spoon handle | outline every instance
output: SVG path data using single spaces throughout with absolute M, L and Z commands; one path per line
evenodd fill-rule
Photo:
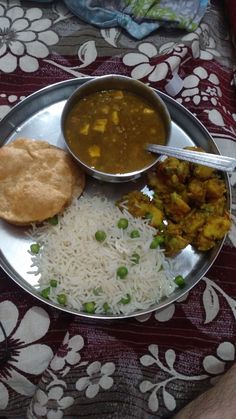
M 156 154 L 164 155 L 177 158 L 183 160 L 187 160 L 187 161 L 215 168 L 222 171 L 231 172 L 235 171 L 236 163 L 236 159 L 230 157 L 214 154 L 206 153 L 204 152 L 192 151 L 180 148 L 168 146 L 164 146 L 152 144 L 148 144 L 145 149 Z

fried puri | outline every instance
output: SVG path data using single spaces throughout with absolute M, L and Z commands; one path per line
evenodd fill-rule
M 20 138 L 0 148 L 0 217 L 10 223 L 18 225 L 27 225 L 33 223 L 41 222 L 63 211 L 64 208 L 69 205 L 73 197 L 81 194 L 85 185 L 85 176 L 69 154 L 63 150 L 50 144 L 45 141 Z

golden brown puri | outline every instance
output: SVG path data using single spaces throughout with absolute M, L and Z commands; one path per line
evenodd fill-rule
M 0 148 L 0 217 L 10 223 L 18 225 L 25 225 L 36 222 L 41 222 L 61 212 L 71 201 L 74 195 L 79 196 L 83 191 L 85 184 L 85 175 L 79 168 L 72 158 L 67 152 L 44 141 L 20 138 Z

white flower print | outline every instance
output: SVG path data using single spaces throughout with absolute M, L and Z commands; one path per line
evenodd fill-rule
M 57 15 L 58 16 L 54 22 L 55 23 L 61 22 L 61 21 L 69 19 L 72 17 L 73 17 L 73 15 L 68 9 L 64 3 L 60 1 L 61 2 L 55 2 L 53 1 L 52 7 L 53 13 L 54 11 Z
M 235 348 L 233 344 L 229 342 L 223 342 L 218 346 L 217 351 L 217 356 L 211 355 L 206 356 L 203 361 L 203 365 L 205 370 L 209 373 L 214 375 L 221 374 L 224 372 L 226 363 L 228 361 L 234 361 L 235 357 Z
M 97 51 L 95 41 L 91 40 L 90 40 L 81 45 L 81 46 L 78 51 L 78 56 L 81 62 L 82 62 L 79 67 L 80 68 L 86 67 L 96 60 L 97 56 Z
M 5 93 L 1 93 L 0 95 L 0 99 L 3 98 L 4 98 L 5 102 L 7 99 L 7 103 L 14 104 L 19 100 L 23 100 L 25 97 L 26 96 L 21 96 L 19 97 L 15 95 L 11 95 L 7 96 Z M 0 120 L 4 118 L 10 110 L 11 108 L 12 107 L 7 104 L 2 104 L 4 105 L 0 105 Z
M 16 5 L 10 6 L 0 4 L 0 70 L 6 73 L 10 73 L 16 70 L 18 65 L 23 72 L 33 72 L 39 69 L 39 64 L 38 59 L 47 57 L 49 54 L 48 46 L 56 44 L 59 39 L 56 33 L 50 29 L 52 23 L 50 19 L 46 18 L 42 18 L 42 11 L 38 8 L 35 7 L 24 9 Z
M 10 110 L 10 106 L 8 105 L 0 105 L 0 120 L 4 118 Z
M 19 313 L 16 305 L 9 301 L 4 301 L 0 303 L 0 317 L 1 321 L 0 336 L 0 347 L 1 353 L 5 353 L 5 360 L 0 372 L 0 409 L 6 408 L 8 404 L 9 398 L 8 387 L 23 395 L 32 396 L 35 390 L 35 385 L 23 374 L 39 375 L 46 369 L 53 355 L 51 348 L 44 344 L 33 343 L 43 337 L 47 332 L 49 327 L 50 321 L 49 317 L 46 311 L 39 307 L 33 307 L 28 310 L 17 327 Z
M 174 411 L 176 407 L 176 401 L 174 397 L 169 390 L 169 384 L 175 380 L 192 381 L 199 381 L 204 380 L 209 377 L 206 374 L 202 375 L 192 376 L 188 376 L 179 372 L 175 368 L 176 354 L 173 349 L 168 349 L 165 353 L 165 363 L 162 362 L 159 356 L 159 348 L 156 344 L 152 344 L 148 346 L 149 354 L 145 354 L 140 358 L 140 362 L 142 366 L 155 368 L 155 365 L 162 372 L 162 376 L 159 377 L 153 374 L 154 381 L 145 380 L 141 382 L 139 388 L 142 393 L 150 393 L 148 400 L 148 405 L 149 409 L 153 412 L 158 412 L 160 405 L 160 399 L 162 396 L 165 407 L 170 411 Z M 150 372 L 146 375 L 150 378 Z
M 228 119 L 226 123 L 224 117 L 232 116 L 229 110 L 227 110 L 223 105 L 222 108 L 221 108 L 223 112 L 221 112 L 217 109 L 205 109 L 204 111 L 208 116 L 209 121 L 215 125 L 224 128 L 225 133 L 228 133 L 229 135 L 233 135 L 235 138 L 236 132 L 234 121 L 232 125 L 231 125 Z
M 152 73 L 155 69 L 155 65 L 152 65 L 150 62 L 153 57 L 157 56 L 157 49 L 152 43 L 146 42 L 139 44 L 138 49 L 139 52 L 135 52 L 127 53 L 123 58 L 124 65 L 133 66 L 134 68 L 131 73 L 131 77 L 135 78 L 136 79 L 140 79 L 147 76 L 147 75 L 151 75 Z M 167 70 L 168 72 L 168 67 Z
M 55 386 L 51 388 L 47 394 L 40 389 L 37 390 L 35 395 L 34 412 L 37 416 L 42 416 L 48 419 L 59 419 L 63 418 L 63 411 L 67 408 L 73 405 L 74 401 L 74 398 L 70 396 L 64 396 L 64 389 L 59 386 Z
M 207 109 L 203 111 L 208 114 L 208 117 L 211 122 L 217 126 L 224 127 L 225 125 L 224 120 L 221 113 L 217 109 L 213 109 L 209 110 Z
M 136 320 L 141 323 L 148 321 L 152 316 L 152 313 L 149 313 L 141 315 L 135 317 Z
M 219 312 L 220 308 L 220 302 L 218 294 L 219 294 L 223 297 L 224 297 L 231 310 L 234 317 L 236 320 L 236 300 L 231 297 L 226 293 L 223 290 L 217 283 L 206 277 L 201 278 L 205 282 L 206 286 L 206 287 L 203 293 L 203 304 L 205 311 L 205 324 L 207 324 L 213 321 L 216 317 Z
M 216 50 L 216 44 L 214 39 L 211 35 L 210 37 L 209 25 L 205 23 L 201 23 L 197 29 L 195 31 L 188 34 L 182 37 L 182 41 L 191 41 L 191 46 L 194 59 L 195 58 L 199 58 L 205 60 L 211 60 L 215 57 L 219 57 L 220 53 Z
M 203 366 L 206 371 L 207 372 L 213 376 L 210 381 L 212 385 L 214 385 L 218 382 L 221 377 L 221 376 L 225 371 L 227 362 L 231 362 L 235 360 L 235 346 L 230 342 L 224 342 L 220 343 L 216 351 L 216 356 L 212 355 L 208 355 L 204 358 L 203 362 Z
M 174 411 L 176 407 L 176 402 L 175 398 L 170 391 L 169 384 L 174 382 L 176 380 L 193 383 L 199 381 L 209 380 L 211 384 L 215 384 L 219 378 L 219 374 L 221 374 L 225 371 L 226 363 L 231 362 L 235 360 L 235 346 L 230 342 L 224 342 L 219 344 L 216 350 L 216 356 L 212 355 L 207 355 L 203 360 L 203 366 L 207 374 L 195 375 L 185 375 L 184 373 L 180 373 L 175 367 L 176 359 L 177 359 L 176 352 L 171 348 L 165 351 L 164 357 L 165 359 L 165 363 L 160 359 L 159 352 L 159 348 L 156 344 L 148 345 L 149 353 L 142 356 L 140 360 L 141 365 L 147 369 L 152 366 L 152 369 L 157 368 L 161 373 L 159 377 L 148 371 L 147 377 L 153 376 L 153 381 L 145 380 L 141 382 L 139 388 L 142 393 L 149 393 L 148 398 L 148 407 L 153 412 L 158 412 L 160 405 L 160 399 L 162 396 L 165 407 L 170 411 Z
M 131 77 L 137 79 L 141 79 L 147 76 L 148 80 L 151 82 L 155 82 L 160 81 L 166 79 L 169 72 L 177 72 L 179 68 L 182 59 L 187 53 L 188 49 L 183 44 L 177 45 L 173 45 L 173 52 L 172 56 L 165 59 L 164 61 L 157 64 L 152 63 L 154 57 L 158 57 L 160 55 L 155 47 L 152 43 L 144 42 L 138 45 L 138 52 L 134 52 L 128 53 L 123 57 L 123 61 L 125 65 L 134 67 L 131 72 Z M 160 50 L 161 53 L 167 53 L 168 55 L 169 49 L 168 51 L 169 46 L 167 46 L 167 50 Z
M 236 217 L 232 214 L 231 213 L 232 224 L 230 232 L 228 234 L 229 238 L 231 241 L 233 246 L 236 247 Z M 236 205 L 234 204 L 232 204 L 232 209 L 236 209 Z
M 86 389 L 85 393 L 87 398 L 94 398 L 99 391 L 100 387 L 105 390 L 111 388 L 113 384 L 113 378 L 109 376 L 114 373 L 115 369 L 115 364 L 112 362 L 107 362 L 102 366 L 99 361 L 95 361 L 88 366 L 86 371 L 88 375 L 85 377 L 81 377 L 76 383 L 76 388 L 78 391 L 82 391 Z
M 176 100 L 181 103 L 188 102 L 192 101 L 194 105 L 198 105 L 202 101 L 211 103 L 211 105 L 215 106 L 218 104 L 219 100 L 222 96 L 222 92 L 219 86 L 220 85 L 220 81 L 217 75 L 213 73 L 208 73 L 203 67 L 199 66 L 193 69 L 193 74 L 186 76 L 183 80 L 183 88 L 181 92 L 181 97 Z M 206 89 L 202 89 L 201 83 L 203 80 L 208 82 Z
M 121 32 L 121 29 L 119 28 L 113 27 L 115 28 L 105 28 L 100 30 L 100 32 L 105 41 L 109 44 L 116 48 L 117 46 L 117 42 Z
M 70 372 L 72 365 L 76 368 L 87 365 L 89 361 L 80 362 L 81 357 L 78 351 L 84 347 L 84 340 L 81 335 L 76 335 L 69 339 L 69 333 L 67 332 L 64 339 L 51 363 L 47 369 L 48 378 L 44 382 L 46 389 L 45 391 L 38 389 L 31 401 L 28 411 L 28 417 L 33 419 L 37 416 L 42 416 L 48 419 L 58 419 L 63 418 L 64 410 L 69 407 L 74 403 L 74 398 L 70 397 L 64 396 L 67 386 L 66 382 L 63 378 Z
M 193 32 L 189 33 L 180 39 L 185 43 L 181 44 L 182 43 L 178 44 L 172 41 L 164 44 L 160 46 L 159 53 L 162 54 L 171 54 L 171 56 L 179 53 L 179 49 L 182 48 L 182 53 L 178 55 L 182 57 L 187 54 L 188 49 L 187 46 L 188 40 L 191 44 L 191 48 L 193 57 L 208 61 L 213 59 L 215 57 L 221 57 L 220 53 L 216 49 L 216 43 L 214 39 L 210 34 L 210 29 L 207 23 L 201 23 L 197 29 Z
M 166 322 L 172 319 L 174 315 L 175 311 L 175 304 L 170 304 L 165 308 L 159 311 L 160 310 L 155 311 L 154 318 L 159 322 Z M 136 316 L 135 319 L 141 323 L 148 321 L 152 316 L 152 313 L 147 313 L 147 314 Z M 176 301 L 176 303 L 185 301 L 188 297 L 189 293 L 186 293 Z
M 156 57 L 158 56 L 158 52 L 156 48 L 153 44 L 148 42 L 143 42 L 138 47 L 139 52 L 135 53 L 128 53 L 123 57 L 123 61 L 125 65 L 132 66 L 134 67 L 131 73 L 131 77 L 137 79 L 141 79 L 147 76 L 149 81 L 158 81 L 164 79 L 167 75 L 169 69 L 168 64 L 164 62 L 157 64 L 152 64 L 152 58 Z
M 175 306 L 174 304 L 170 304 L 170 305 L 163 309 L 159 311 L 159 310 L 155 312 L 154 317 L 157 321 L 161 322 L 165 322 L 169 320 L 173 317 L 175 310 Z M 142 323 L 149 320 L 151 318 L 152 314 L 153 313 L 149 313 L 139 316 L 136 317 L 136 320 Z
M 168 307 L 162 310 L 156 312 L 155 315 L 155 319 L 160 322 L 165 322 L 171 319 L 173 316 L 175 312 L 175 304 L 170 304 Z
M 57 371 L 61 370 L 66 366 L 71 366 L 76 364 L 80 361 L 81 357 L 78 351 L 82 349 L 84 345 L 84 340 L 81 335 L 76 335 L 69 339 L 69 333 L 67 332 L 63 342 L 57 353 L 50 363 L 50 368 L 55 371 Z

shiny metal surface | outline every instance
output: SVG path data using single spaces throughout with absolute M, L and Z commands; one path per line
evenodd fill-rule
M 166 135 L 166 144 L 169 143 L 171 132 L 171 118 L 167 107 L 159 95 L 152 89 L 143 83 L 139 81 L 126 76 L 118 75 L 108 75 L 95 78 L 79 86 L 69 99 L 67 101 L 63 110 L 61 120 L 61 128 L 68 150 L 78 162 L 84 171 L 93 177 L 99 180 L 116 183 L 131 181 L 140 178 L 143 173 L 153 167 L 159 159 L 157 156 L 153 163 L 134 172 L 118 174 L 110 174 L 106 172 L 102 172 L 88 165 L 80 159 L 78 155 L 73 152 L 67 140 L 64 127 L 67 116 L 74 104 L 83 98 L 95 92 L 114 89 L 123 90 L 127 90 L 136 94 L 147 100 L 161 115 L 165 125 Z
M 180 274 L 186 277 L 186 287 L 173 293 L 170 298 L 166 299 L 147 310 L 136 312 L 128 316 L 122 316 L 89 315 L 85 313 L 80 313 L 67 307 L 63 307 L 44 299 L 37 292 L 39 276 L 29 274 L 31 262 L 31 258 L 28 250 L 31 243 L 26 228 L 11 226 L 4 221 L 0 221 L 0 264 L 9 276 L 13 280 L 29 293 L 47 304 L 63 311 L 90 318 L 118 319 L 146 313 L 156 310 L 162 309 L 182 296 L 194 286 L 206 273 L 216 258 L 222 246 L 223 241 L 212 250 L 206 253 L 196 252 L 190 245 L 173 259 L 173 264 L 176 274 Z M 60 125 L 60 118 L 66 101 L 76 88 L 92 78 L 83 78 L 65 81 L 45 88 L 33 94 L 14 107 L 0 123 L 1 138 L 0 142 L 1 146 L 19 137 L 26 137 L 46 140 L 60 147 L 65 147 Z M 180 147 L 197 145 L 212 153 L 220 153 L 210 135 L 199 121 L 181 105 L 171 98 L 164 94 L 159 92 L 170 113 L 172 121 L 172 129 L 169 146 Z M 88 176 L 86 192 L 93 195 L 98 189 L 111 199 L 115 200 L 123 194 L 135 188 L 144 189 L 148 193 L 144 176 L 133 182 L 113 184 L 96 180 Z M 228 190 L 228 208 L 232 204 L 228 177 L 224 175 Z
M 226 156 L 209 153 L 204 153 L 195 151 L 191 151 L 180 148 L 153 144 L 148 144 L 145 148 L 149 151 L 159 155 L 163 155 L 173 157 L 190 162 L 199 164 L 211 167 L 222 171 L 229 172 L 234 172 L 236 165 L 236 159 Z

